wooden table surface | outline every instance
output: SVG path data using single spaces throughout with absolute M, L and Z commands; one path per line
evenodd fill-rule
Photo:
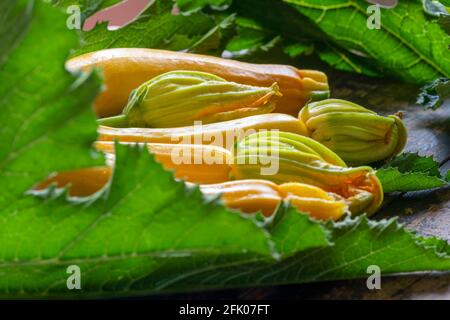
M 425 111 L 422 106 L 415 105 L 418 88 L 388 80 L 373 79 L 346 74 L 339 74 L 330 78 L 333 97 L 350 100 L 371 108 L 383 114 L 395 113 L 402 110 L 409 134 L 408 143 L 405 151 L 417 152 L 421 155 L 433 155 L 440 164 L 443 173 L 450 169 L 450 100 L 437 111 Z M 328 299 L 450 299 L 450 273 L 427 274 L 382 277 L 381 290 L 369 291 L 366 286 L 366 279 L 346 281 L 254 288 L 165 296 L 159 297 L 165 299 Z M 434 235 L 450 241 L 450 188 L 429 191 L 409 193 L 386 197 L 386 203 L 373 219 L 378 219 L 399 216 L 399 221 L 424 236 Z

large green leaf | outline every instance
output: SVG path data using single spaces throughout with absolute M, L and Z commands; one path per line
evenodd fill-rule
M 188 189 L 160 167 L 144 149 L 117 145 L 117 162 L 112 184 L 100 194 L 77 205 L 68 202 L 61 195 L 50 193 L 46 201 L 41 203 L 35 199 L 24 199 L 15 205 L 20 208 L 2 213 L 3 221 L 0 225 L 0 238 L 2 245 L 0 268 L 0 294 L 9 297 L 87 296 L 92 297 L 141 295 L 151 293 L 190 291 L 255 285 L 297 283 L 321 280 L 364 277 L 368 266 L 377 264 L 384 274 L 423 270 L 446 270 L 450 268 L 450 259 L 435 252 L 437 248 L 423 245 L 394 221 L 369 222 L 366 217 L 325 225 L 311 220 L 306 216 L 283 206 L 272 221 L 265 227 L 251 217 L 246 218 L 225 209 L 215 201 L 206 203 L 196 189 Z M 74 264 L 81 269 L 82 291 L 69 291 L 66 286 L 66 269 Z
M 185 276 L 202 266 L 211 268 L 214 264 L 237 264 L 250 260 L 275 260 L 266 231 L 249 219 L 242 218 L 239 214 L 231 213 L 215 202 L 206 203 L 198 190 L 189 190 L 182 184 L 174 181 L 171 173 L 164 171 L 147 152 L 139 148 L 117 147 L 118 158 L 112 184 L 103 193 L 76 205 L 67 202 L 64 197 L 50 192 L 47 201 L 40 203 L 35 200 L 17 213 L 17 209 L 4 212 L 0 235 L 2 246 L 0 269 L 3 276 L 0 282 L 0 292 L 20 296 L 22 290 L 26 287 L 25 295 L 66 295 L 75 294 L 66 288 L 67 266 L 77 265 L 81 268 L 83 289 L 80 294 L 117 295 L 132 294 L 135 289 L 147 277 L 153 276 L 156 286 L 142 288 L 143 291 L 157 291 L 158 287 L 175 280 L 164 275 L 179 269 L 177 276 Z
M 321 1 L 313 0 L 283 0 L 296 8 L 301 13 L 308 17 L 337 44 L 349 51 L 353 51 L 376 61 L 377 65 L 387 73 L 395 75 L 409 81 L 420 83 L 431 81 L 440 76 L 450 77 L 450 56 L 447 51 L 450 38 L 439 26 L 437 21 L 428 19 L 419 0 L 409 0 L 401 1 L 395 9 L 381 9 L 381 28 L 372 30 L 367 27 L 367 21 L 370 15 L 367 11 L 369 4 L 363 0 L 325 0 Z
M 24 7 L 25 1 L 7 1 L 8 5 L 0 13 L 0 19 L 6 22 L 5 28 L 15 34 L 20 40 L 20 32 L 14 32 L 14 25 L 20 27 L 24 24 L 29 24 L 27 36 L 11 54 L 6 63 L 0 66 L 0 129 L 2 140 L 0 147 L 0 168 L 3 191 L 0 196 L 0 208 L 10 205 L 11 200 L 21 195 L 37 181 L 53 170 L 64 170 L 98 164 L 103 159 L 98 155 L 96 161 L 87 151 L 96 136 L 95 129 L 94 116 L 89 108 L 91 102 L 100 90 L 100 84 L 97 78 L 92 76 L 73 77 L 65 71 L 63 61 L 67 58 L 69 49 L 78 46 L 77 36 L 66 29 L 64 16 L 56 10 L 36 6 L 34 17 L 30 21 L 30 5 L 15 19 L 4 18 Z M 3 32 L 4 38 L 9 39 L 9 34 Z M 66 154 L 72 154 L 69 159 Z M 16 24 L 19 19 L 20 25 Z

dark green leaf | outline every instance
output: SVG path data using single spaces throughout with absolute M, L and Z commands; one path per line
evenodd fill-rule
M 368 64 L 359 58 L 352 54 L 348 52 L 339 49 L 330 45 L 320 45 L 317 50 L 320 58 L 325 62 L 334 68 L 338 70 L 349 72 L 353 72 L 358 74 L 362 74 L 370 76 L 378 76 L 381 74 L 372 68 L 368 67 Z
M 306 43 L 296 43 L 288 45 L 284 47 L 284 52 L 292 58 L 296 58 L 303 55 L 311 55 L 314 51 L 315 48 L 313 43 L 309 43 L 305 42 Z
M 433 176 L 440 177 L 439 163 L 434 160 L 432 156 L 420 156 L 416 153 L 403 153 L 393 159 L 387 164 L 383 167 L 386 168 L 392 167 L 397 169 L 402 173 L 417 172 L 424 173 L 428 175 Z
M 213 52 L 216 50 L 221 48 L 223 40 L 227 38 L 227 33 L 234 27 L 235 15 L 236 14 L 232 14 L 222 20 L 202 37 L 202 38 L 189 47 L 187 51 L 203 53 L 207 52 Z
M 440 107 L 443 103 L 446 98 L 450 97 L 450 79 L 442 78 L 438 78 L 431 83 L 424 86 L 421 91 L 417 100 L 417 103 L 423 106 L 428 109 L 436 109 Z
M 239 58 L 254 55 L 261 52 L 265 52 L 271 49 L 280 39 L 269 31 L 264 28 L 254 20 L 246 18 L 239 17 L 236 19 L 237 33 L 227 44 L 225 50 L 222 54 L 223 57 L 232 58 Z
M 227 9 L 230 5 L 232 1 L 233 0 L 176 0 L 177 5 L 183 14 L 191 14 L 199 11 L 204 8 L 208 6 L 215 10 L 223 10 Z
M 424 190 L 438 188 L 447 185 L 445 178 L 441 177 L 439 169 L 439 164 L 431 157 L 420 156 L 415 153 L 405 153 L 395 158 L 383 167 L 377 171 L 377 175 L 381 182 L 385 192 L 403 192 Z
M 450 15 L 442 15 L 438 18 L 438 22 L 442 29 L 448 34 L 450 34 Z
M 109 31 L 104 24 L 98 26 L 93 30 L 89 32 L 82 32 L 82 40 L 83 46 L 73 54 L 77 55 L 102 49 L 126 47 L 151 48 L 155 48 L 175 50 L 187 50 L 192 47 L 201 47 L 202 45 L 207 49 L 217 46 L 220 41 L 220 37 L 223 26 L 212 17 L 202 13 L 197 13 L 186 16 L 173 14 L 172 9 L 173 3 L 168 1 L 157 0 L 146 12 L 140 19 L 129 25 L 113 32 Z

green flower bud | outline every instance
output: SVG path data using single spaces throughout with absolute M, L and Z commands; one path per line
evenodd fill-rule
M 161 128 L 190 126 L 195 121 L 201 121 L 205 124 L 210 123 L 235 119 L 258 114 L 269 113 L 275 108 L 274 97 L 280 95 L 278 87 L 276 83 L 269 87 L 257 87 L 227 81 L 212 74 L 200 72 L 186 71 L 175 71 L 160 75 L 143 84 L 132 93 L 122 115 L 98 120 L 101 125 L 116 127 L 144 127 Z
M 348 164 L 357 165 L 370 163 L 390 158 L 401 152 L 406 144 L 407 136 L 407 130 L 400 117 L 396 115 L 385 116 L 381 116 L 372 111 L 361 106 L 344 100 L 332 99 L 320 101 L 307 104 L 299 113 L 299 118 L 305 125 L 309 132 L 309 136 L 315 140 L 323 144 L 335 152 Z
M 346 199 L 353 215 L 362 213 L 373 214 L 379 207 L 383 200 L 383 194 L 382 187 L 373 169 L 368 166 L 349 168 L 340 157 L 326 147 L 310 138 L 291 133 L 271 131 L 253 134 L 246 137 L 237 143 L 234 150 L 231 177 L 235 179 L 265 179 L 280 184 L 292 182 L 298 182 L 316 186 L 328 192 L 332 192 Z M 263 171 L 269 167 L 278 169 L 269 173 Z

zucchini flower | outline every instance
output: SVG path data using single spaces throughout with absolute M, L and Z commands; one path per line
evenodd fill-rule
M 283 193 L 284 199 L 288 201 L 300 211 L 307 213 L 316 219 L 323 220 L 338 220 L 350 212 L 349 203 L 341 197 L 333 193 L 325 191 L 317 187 L 300 183 L 286 183 L 279 186 L 280 191 Z
M 309 136 L 328 147 L 340 156 L 346 163 L 354 165 L 366 164 L 391 158 L 401 152 L 406 144 L 407 136 L 407 130 L 401 119 L 400 115 L 381 116 L 372 111 L 361 106 L 344 100 L 331 99 L 310 103 L 303 108 L 299 114 L 300 121 L 304 123 L 309 132 Z
M 308 214 L 317 219 L 324 220 L 337 220 L 349 212 L 347 203 L 340 197 L 331 193 L 326 192 L 317 187 L 299 183 L 289 183 L 278 185 L 272 182 L 265 180 L 238 180 L 215 184 L 200 185 L 200 189 L 205 196 L 220 197 L 223 202 L 227 207 L 238 210 L 245 213 L 252 213 L 261 212 L 264 216 L 269 217 L 274 214 L 282 201 L 288 201 L 300 211 Z
M 326 147 L 308 137 L 290 133 L 273 131 L 271 132 L 261 132 L 247 136 L 236 144 L 234 150 L 232 167 L 230 175 L 235 179 L 266 179 L 278 184 L 295 182 L 315 186 L 325 191 L 339 195 L 348 203 L 349 211 L 353 214 L 367 213 L 369 215 L 374 213 L 382 203 L 383 197 L 382 187 L 372 168 L 367 166 L 349 168 L 340 157 Z
M 275 83 L 270 87 L 261 87 L 245 85 L 228 81 L 209 73 L 189 71 L 173 71 L 158 76 L 148 81 L 132 92 L 127 105 L 121 115 L 98 120 L 99 124 L 112 127 L 141 127 L 164 128 L 188 126 L 193 125 L 194 121 L 200 121 L 204 124 L 236 119 L 258 114 L 270 113 L 275 107 L 274 97 L 281 95 L 277 84 Z

